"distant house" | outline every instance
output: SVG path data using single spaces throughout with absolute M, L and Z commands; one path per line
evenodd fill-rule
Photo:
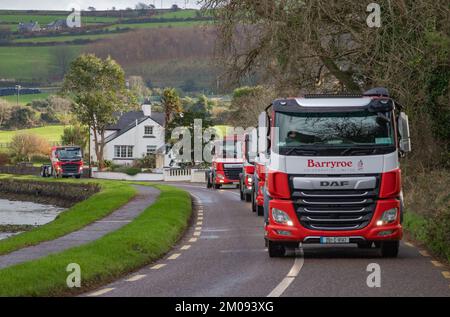
M 42 29 L 41 28 L 38 22 L 32 22 L 32 21 L 28 23 L 19 23 L 18 31 L 24 33 L 34 32 L 38 32 Z
M 132 165 L 137 160 L 149 155 L 156 155 L 156 168 L 161 169 L 170 165 L 170 156 L 166 154 L 165 129 L 165 114 L 160 112 L 151 112 L 151 105 L 142 105 L 142 111 L 133 111 L 124 113 L 118 116 L 117 122 L 106 129 L 105 139 L 104 158 L 118 165 Z M 97 161 L 94 146 L 94 134 L 91 130 L 91 157 L 93 161 Z
M 67 24 L 66 20 L 60 19 L 62 20 L 57 20 L 52 22 L 48 24 L 47 23 L 46 29 L 50 31 L 56 31 L 61 30 L 67 28 Z

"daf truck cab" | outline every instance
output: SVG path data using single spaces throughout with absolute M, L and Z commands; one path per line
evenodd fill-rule
M 243 166 L 243 161 L 241 147 L 241 141 L 239 136 L 229 136 L 214 142 L 214 148 L 212 164 L 210 169 L 206 174 L 207 187 L 210 188 L 219 189 L 224 185 L 234 185 L 239 186 L 240 176 Z
M 399 158 L 411 150 L 408 119 L 384 88 L 375 88 L 362 95 L 307 95 L 302 97 L 274 100 L 266 112 L 260 115 L 260 120 L 265 120 L 269 134 L 267 152 L 270 156 L 266 166 L 267 209 L 265 218 L 265 237 L 270 257 L 283 256 L 287 247 L 297 247 L 299 243 L 338 244 L 356 244 L 361 248 L 379 248 L 382 257 L 396 257 L 399 249 L 399 242 L 402 238 L 402 218 L 403 212 L 401 178 Z

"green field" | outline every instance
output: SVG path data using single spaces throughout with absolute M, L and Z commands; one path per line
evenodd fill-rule
M 110 34 L 93 34 L 77 35 L 55 36 L 27 38 L 17 39 L 12 42 L 14 43 L 41 43 L 62 42 L 66 42 L 78 40 L 96 40 L 101 39 L 112 38 L 123 33 L 114 33 Z
M 55 48 L 50 46 L 44 47 L 0 47 L 0 78 L 16 79 L 25 81 L 40 80 L 49 78 L 53 74 L 57 72 L 57 67 L 53 53 Z M 77 55 L 81 52 L 82 46 L 71 45 L 66 47 L 73 51 L 73 55 Z
M 35 100 L 40 100 L 47 99 L 50 95 L 50 93 L 41 93 L 39 94 L 25 94 L 19 95 L 19 104 L 21 105 L 25 105 Z M 17 95 L 12 95 L 10 96 L 6 96 L 0 97 L 2 99 L 6 100 L 12 104 L 16 104 L 17 102 Z
M 20 14 L 8 14 L 0 13 L 0 23 L 17 23 L 24 22 L 22 23 L 33 21 L 38 22 L 41 26 L 41 27 L 54 21 L 59 20 L 65 20 L 69 14 L 65 15 L 36 15 L 30 14 L 32 15 Z M 118 20 L 118 18 L 112 17 L 82 17 L 82 23 L 96 24 L 103 23 L 110 23 Z
M 15 134 L 20 133 L 26 133 L 35 134 L 40 136 L 44 138 L 50 142 L 57 142 L 59 141 L 64 129 L 64 125 L 51 125 L 53 126 L 48 126 L 36 128 L 27 129 L 12 131 L 0 131 L 0 143 L 9 143 L 12 139 Z

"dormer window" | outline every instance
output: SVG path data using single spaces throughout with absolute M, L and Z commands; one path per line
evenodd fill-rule
M 145 126 L 145 133 L 144 131 L 145 136 L 153 136 L 153 132 L 154 128 L 153 126 Z

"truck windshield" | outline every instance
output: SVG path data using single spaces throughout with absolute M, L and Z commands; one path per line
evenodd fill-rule
M 337 149 L 347 148 L 390 147 L 394 146 L 394 136 L 390 113 L 375 113 L 367 111 L 359 111 L 357 112 L 340 112 L 332 113 L 328 112 L 308 113 L 276 113 L 276 127 L 278 127 L 278 148 L 289 148 L 293 147 L 298 148 L 333 148 Z
M 72 159 L 81 159 L 82 156 L 81 149 L 77 148 L 68 148 L 66 149 L 58 149 L 56 152 L 56 154 L 58 158 L 63 160 Z

